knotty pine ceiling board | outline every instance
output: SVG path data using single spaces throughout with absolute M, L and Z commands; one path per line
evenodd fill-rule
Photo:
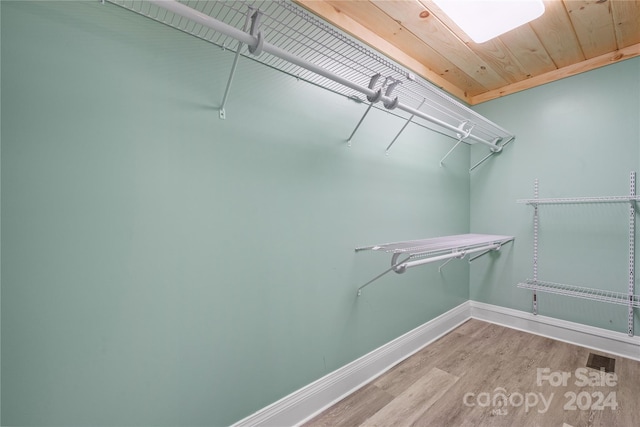
M 475 43 L 430 0 L 293 0 L 313 13 L 372 47 L 456 97 L 472 105 L 550 82 L 640 55 L 640 0 L 545 0 L 545 13 L 539 18 L 497 38 L 481 44 Z

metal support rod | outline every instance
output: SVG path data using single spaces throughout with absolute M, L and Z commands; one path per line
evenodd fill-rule
M 348 145 L 351 146 L 351 143 L 352 139 L 362 123 L 369 112 L 373 106 L 374 102 L 371 102 L 367 108 L 365 112 L 351 134 L 347 140 Z
M 629 213 L 629 272 L 628 295 L 628 336 L 634 336 L 634 305 L 635 271 L 635 217 L 636 215 L 635 202 L 630 200 Z M 630 172 L 630 198 L 635 198 L 636 194 L 636 172 Z
M 468 123 L 467 122 L 463 122 L 460 126 L 460 133 L 456 135 L 458 135 L 458 140 L 456 144 L 450 149 L 440 161 L 439 164 L 441 168 L 443 165 L 444 160 L 456 149 L 460 143 L 470 135 L 471 131 L 475 125 L 472 125 L 468 130 L 464 130 L 464 125 Z M 498 141 L 498 139 L 495 140 L 494 143 Z
M 219 115 L 220 119 L 226 119 L 226 115 L 225 108 L 230 89 L 236 69 L 238 61 L 243 44 L 239 42 L 231 69 L 230 74 L 225 91 L 221 105 L 219 109 Z
M 442 269 L 445 266 L 455 258 L 451 258 L 447 260 L 442 264 L 441 264 L 438 268 L 439 273 L 441 273 Z
M 492 151 L 475 164 L 474 166 L 469 169 L 469 172 L 471 172 L 476 168 L 483 163 L 492 156 L 493 156 L 494 152 Z
M 239 40 L 235 54 L 230 73 L 229 77 L 219 111 L 219 115 L 220 119 L 225 119 L 226 117 L 225 107 L 233 80 L 239 59 L 241 50 L 244 44 Z M 243 31 L 245 31 L 251 18 L 252 7 L 249 7 L 247 13 L 244 26 L 243 27 Z
M 490 252 L 495 251 L 493 250 L 498 250 L 500 249 L 500 245 L 496 245 L 496 247 L 486 250 L 479 254 L 473 257 L 471 257 L 469 258 L 469 262 L 471 262 L 485 255 Z
M 484 253 L 494 250 L 499 250 L 501 246 L 501 243 L 494 243 L 494 244 L 482 246 L 483 247 L 474 248 L 465 250 L 465 254 L 470 254 L 478 252 L 487 251 Z
M 358 296 L 362 295 L 361 294 L 362 289 L 396 268 L 403 263 L 411 258 L 410 256 L 403 260 L 393 265 L 389 268 L 383 272 L 367 282 L 365 284 L 358 288 L 357 293 Z
M 441 168 L 443 165 L 444 160 L 458 147 L 458 145 L 462 143 L 463 139 L 464 138 L 459 138 L 455 145 L 450 149 L 440 161 L 439 164 Z
M 534 207 L 534 215 L 533 256 L 533 280 L 536 284 L 538 280 L 538 251 L 539 243 L 538 239 L 539 223 L 539 215 L 538 206 L 537 203 Z M 536 290 L 533 290 L 533 314 L 537 316 L 538 312 L 537 295 Z M 539 183 L 538 179 L 534 179 L 534 199 L 539 199 Z
M 391 147 L 395 142 L 400 135 L 405 129 L 412 121 L 415 116 L 411 115 L 397 134 L 388 146 L 385 151 L 388 153 L 388 152 Z M 420 104 L 417 109 L 419 110 L 422 107 L 426 100 L 426 98 L 424 98 L 422 102 Z
M 380 246 L 378 245 L 375 245 L 371 246 L 356 247 L 354 252 L 359 252 L 367 250 L 375 250 L 380 248 Z
M 265 42 L 259 37 L 255 37 L 185 5 L 174 0 L 149 0 L 150 3 L 193 21 L 206 27 L 247 44 L 252 51 L 260 47 L 259 52 L 265 52 L 315 73 L 363 94 L 372 97 L 376 94 L 375 90 L 360 85 L 338 75 L 309 61 L 298 57 L 282 49 Z M 397 108 L 454 132 L 459 131 L 457 127 L 417 110 L 402 103 L 397 103 Z M 494 152 L 499 152 L 503 147 L 471 134 L 470 139 L 487 146 Z M 382 94 L 379 100 L 386 104 L 393 104 L 395 99 Z
M 381 87 L 376 93 L 374 97 L 367 96 L 367 99 L 370 103 L 365 112 L 357 124 L 355 128 L 347 140 L 348 146 L 351 147 L 351 142 L 355 134 L 373 106 L 373 104 L 379 101 L 382 91 Z M 370 89 L 374 89 L 377 82 L 381 76 L 379 73 L 372 76 L 369 83 L 368 88 Z M 388 79 L 382 84 L 383 88 L 386 84 Z

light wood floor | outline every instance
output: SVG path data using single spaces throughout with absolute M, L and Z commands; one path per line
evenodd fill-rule
M 640 362 L 600 352 L 472 319 L 404 361 L 370 383 L 306 423 L 305 427 L 332 426 L 506 426 L 577 427 L 588 426 L 625 427 L 640 426 Z M 615 358 L 615 376 L 585 366 L 590 353 Z M 566 377 L 566 385 L 562 384 L 562 375 Z

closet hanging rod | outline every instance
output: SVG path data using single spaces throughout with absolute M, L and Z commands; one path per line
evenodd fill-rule
M 371 89 L 350 81 L 326 69 L 294 55 L 278 47 L 265 42 L 259 30 L 255 36 L 251 35 L 181 3 L 176 0 L 148 0 L 151 4 L 188 19 L 243 43 L 250 47 L 250 51 L 257 56 L 265 52 L 296 65 L 363 94 L 369 97 L 376 97 L 376 101 L 381 101 L 386 105 L 392 105 L 410 114 L 454 132 L 459 131 L 459 128 L 422 112 L 401 102 L 397 102 L 397 98 L 393 98 L 384 94 L 380 91 Z M 502 146 L 496 144 L 475 135 L 469 135 L 469 139 L 487 146 L 494 152 L 501 152 Z
M 398 265 L 398 266 L 393 269 L 397 273 L 402 273 L 408 268 L 427 264 L 443 260 L 447 260 L 457 258 L 461 259 L 465 256 L 465 252 L 452 252 L 452 253 L 421 259 L 411 261 L 407 261 Z
M 400 274 L 405 272 L 407 268 L 445 260 L 447 262 L 453 259 L 461 259 L 470 254 L 479 252 L 483 252 L 472 259 L 475 259 L 489 252 L 499 250 L 505 244 L 514 240 L 514 236 L 472 234 L 464 234 L 460 235 L 446 236 L 434 238 L 388 243 L 378 245 L 354 248 L 356 252 L 368 250 L 383 251 L 393 254 L 390 267 L 358 288 L 357 294 L 361 295 L 362 289 L 392 271 Z M 401 255 L 407 255 L 403 260 L 398 261 Z M 443 264 L 439 268 L 441 270 Z
M 466 255 L 474 253 L 483 251 L 488 252 L 494 250 L 499 250 L 501 246 L 500 244 L 494 244 L 475 248 L 452 252 L 453 253 L 433 257 L 409 261 L 403 263 L 397 266 L 394 270 L 399 273 L 404 272 L 405 269 L 438 261 L 456 258 L 460 259 L 465 257 Z

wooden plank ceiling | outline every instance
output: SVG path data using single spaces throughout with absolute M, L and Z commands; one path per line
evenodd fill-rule
M 545 0 L 545 13 L 537 19 L 485 43 L 476 44 L 430 0 L 294 0 L 299 4 L 322 18 L 374 48 L 458 98 L 473 105 L 633 57 L 640 55 L 640 0 Z

